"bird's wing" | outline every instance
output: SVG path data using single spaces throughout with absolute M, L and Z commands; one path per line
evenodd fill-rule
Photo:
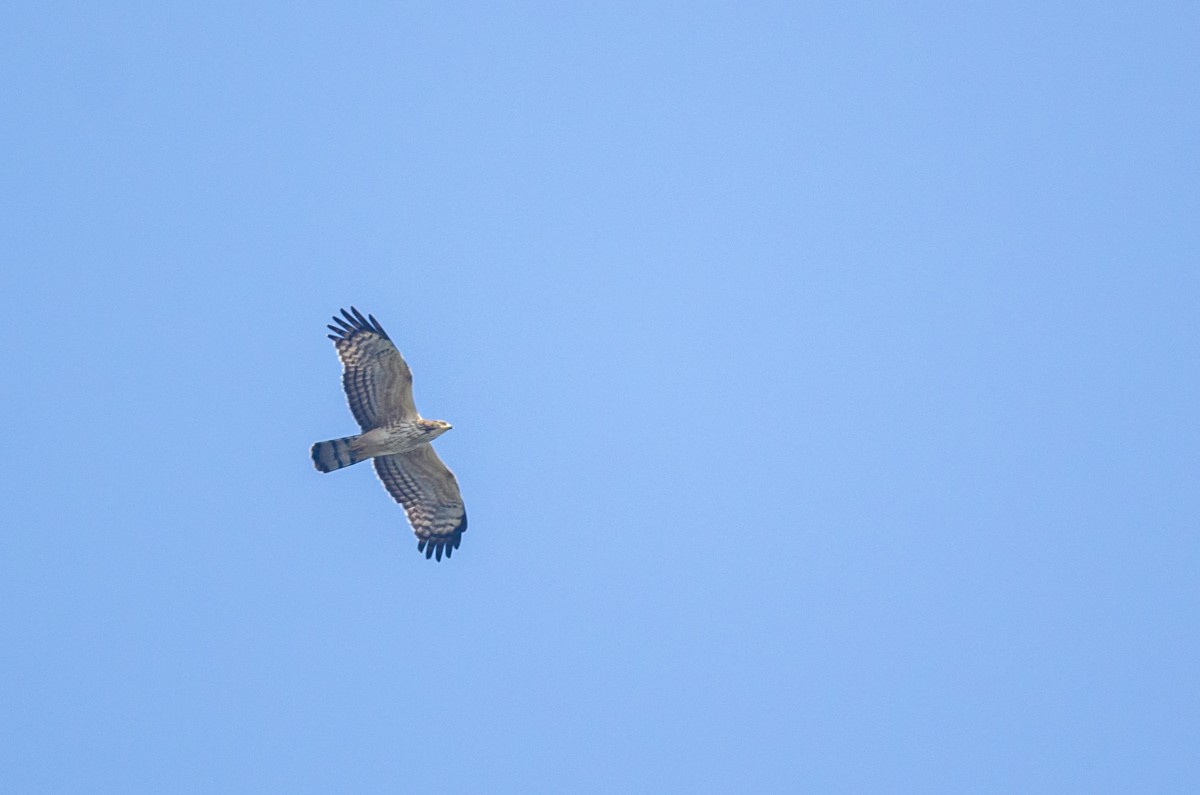
M 333 318 L 338 325 L 328 325 L 340 359 L 344 367 L 343 384 L 353 416 L 364 431 L 398 420 L 415 419 L 419 416 L 413 401 L 411 371 L 394 344 L 373 316 L 365 316 L 352 306 L 350 311 L 342 309 L 342 316 Z
M 447 558 L 459 547 L 462 534 L 467 530 L 467 517 L 456 478 L 440 459 L 430 444 L 424 444 L 406 453 L 377 457 L 373 459 L 377 475 L 393 498 L 404 507 L 418 541 L 418 550 L 424 552 L 427 559 L 435 555 L 439 562 L 444 551 Z

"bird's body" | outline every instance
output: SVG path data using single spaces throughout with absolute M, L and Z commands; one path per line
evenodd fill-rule
M 314 444 L 312 454 L 317 469 L 323 472 L 330 472 L 366 459 L 386 455 L 394 455 L 410 452 L 423 444 L 427 444 L 450 428 L 449 424 L 436 420 L 417 419 L 413 420 L 400 420 L 368 430 L 361 434 Z
M 329 472 L 373 458 L 376 473 L 394 499 L 403 505 L 419 542 L 417 549 L 440 560 L 444 551 L 447 557 L 457 548 L 468 523 L 455 476 L 441 461 L 429 443 L 452 427 L 446 422 L 421 418 L 412 399 L 411 372 L 398 350 L 373 316 L 364 316 L 354 307 L 334 319 L 338 326 L 328 326 L 335 334 L 331 336 L 344 367 L 343 383 L 351 409 L 363 432 L 358 435 L 314 443 L 311 452 L 315 467 L 322 472 Z

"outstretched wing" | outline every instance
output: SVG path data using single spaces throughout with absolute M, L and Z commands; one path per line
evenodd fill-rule
M 344 367 L 343 384 L 353 416 L 364 431 L 398 420 L 415 419 L 419 416 L 413 401 L 411 371 L 390 338 L 373 316 L 365 316 L 354 307 L 349 311 L 342 309 L 342 316 L 333 318 L 338 325 L 328 325 L 340 359 Z
M 459 547 L 462 534 L 467 530 L 467 518 L 456 478 L 440 459 L 430 444 L 424 444 L 413 450 L 400 454 L 376 457 L 373 461 L 377 475 L 393 498 L 404 507 L 415 534 L 419 539 L 418 550 L 424 552 L 427 559 L 435 555 L 440 562 L 444 550 L 447 559 Z

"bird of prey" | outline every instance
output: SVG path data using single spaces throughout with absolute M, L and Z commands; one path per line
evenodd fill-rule
M 315 443 L 310 451 L 317 470 L 326 473 L 371 458 L 380 481 L 395 500 L 403 506 L 418 541 L 418 551 L 440 561 L 444 552 L 447 558 L 458 548 L 468 523 L 457 480 L 437 455 L 429 442 L 453 427 L 447 422 L 421 418 L 413 401 L 411 371 L 394 344 L 376 319 L 352 307 L 333 319 L 337 325 L 327 326 L 344 369 L 342 380 L 351 412 L 361 428 L 362 434 Z

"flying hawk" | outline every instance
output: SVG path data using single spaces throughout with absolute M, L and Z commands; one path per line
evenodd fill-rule
M 344 369 L 342 380 L 351 412 L 363 431 L 359 435 L 315 443 L 310 451 L 317 470 L 326 473 L 371 458 L 380 481 L 395 500 L 403 506 L 418 540 L 418 550 L 440 561 L 444 552 L 449 559 L 467 528 L 467 519 L 456 478 L 440 459 L 429 442 L 453 427 L 445 421 L 422 419 L 413 401 L 411 371 L 393 342 L 375 318 L 352 307 L 333 318 L 336 324 L 327 326 Z

